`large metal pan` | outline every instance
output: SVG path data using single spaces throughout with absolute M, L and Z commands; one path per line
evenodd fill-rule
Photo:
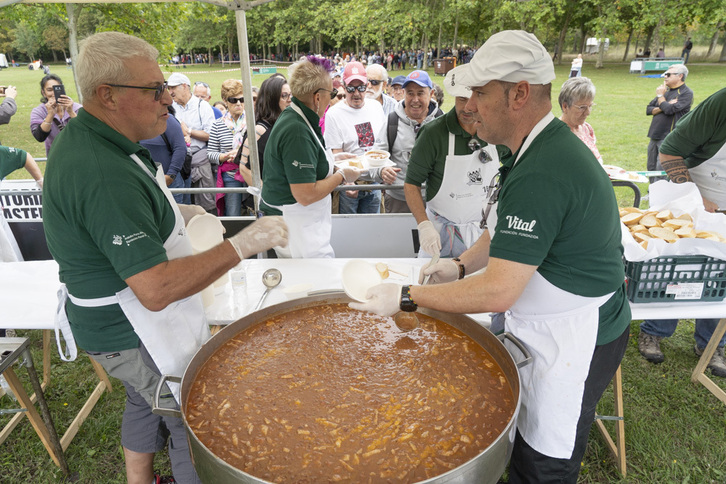
M 188 396 L 197 372 L 213 353 L 235 335 L 251 326 L 272 316 L 296 309 L 328 303 L 347 303 L 352 300 L 342 293 L 338 295 L 321 295 L 290 301 L 269 307 L 248 315 L 227 326 L 201 347 L 192 359 L 181 377 L 165 375 L 158 385 L 154 413 L 179 417 L 183 419 L 190 443 L 190 448 L 195 468 L 202 482 L 218 484 L 237 483 L 267 484 L 268 483 L 231 466 L 217 456 L 201 443 L 189 426 L 185 409 Z M 516 423 L 521 404 L 519 368 L 531 362 L 531 356 L 516 338 L 506 333 L 498 337 L 468 316 L 423 309 L 419 311 L 445 322 L 465 333 L 489 352 L 502 369 L 516 401 L 516 407 L 510 422 L 491 445 L 471 460 L 450 471 L 423 482 L 428 483 L 496 483 L 503 473 L 510 456 L 516 431 Z M 167 380 L 181 382 L 181 411 L 159 408 L 158 397 L 162 386 Z M 519 350 L 521 360 L 516 362 L 503 343 L 505 339 Z

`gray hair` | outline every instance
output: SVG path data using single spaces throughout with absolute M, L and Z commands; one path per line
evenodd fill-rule
M 388 75 L 387 70 L 383 65 L 379 64 L 372 64 L 366 67 L 366 73 L 369 74 L 377 71 L 378 74 L 380 74 L 382 80 L 385 82 L 388 80 Z
M 565 103 L 570 107 L 574 105 L 575 102 L 588 99 L 594 99 L 596 92 L 596 88 L 590 79 L 586 77 L 572 77 L 563 83 L 558 100 L 561 109 Z
M 684 83 L 689 72 L 687 67 L 683 64 L 675 64 L 677 65 L 673 65 L 669 68 L 677 74 L 682 74 L 682 80 Z
M 101 32 L 88 37 L 81 42 L 76 69 L 78 83 L 84 103 L 91 100 L 95 97 L 96 88 L 104 83 L 126 84 L 132 79 L 126 64 L 127 59 L 142 57 L 156 62 L 159 54 L 158 50 L 147 42 L 136 37 L 118 32 Z

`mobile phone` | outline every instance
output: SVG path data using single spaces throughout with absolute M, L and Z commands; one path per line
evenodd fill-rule
M 54 94 L 56 101 L 58 101 L 60 97 L 66 94 L 65 91 L 64 87 L 61 83 L 61 85 L 54 85 L 53 88 Z
M 0 95 L 4 95 L 5 94 L 6 86 L 0 86 Z

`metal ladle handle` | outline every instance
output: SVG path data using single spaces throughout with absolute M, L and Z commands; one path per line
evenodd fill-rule
M 273 288 L 267 287 L 265 291 L 259 300 L 254 310 L 255 311 L 259 310 L 267 296 L 271 290 Z

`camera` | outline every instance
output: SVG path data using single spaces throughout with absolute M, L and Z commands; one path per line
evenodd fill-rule
M 65 91 L 64 87 L 61 83 L 60 85 L 54 85 L 53 88 L 54 95 L 56 102 L 58 101 L 60 97 L 66 94 Z
M 5 94 L 6 86 L 0 86 L 0 95 L 4 95 Z

